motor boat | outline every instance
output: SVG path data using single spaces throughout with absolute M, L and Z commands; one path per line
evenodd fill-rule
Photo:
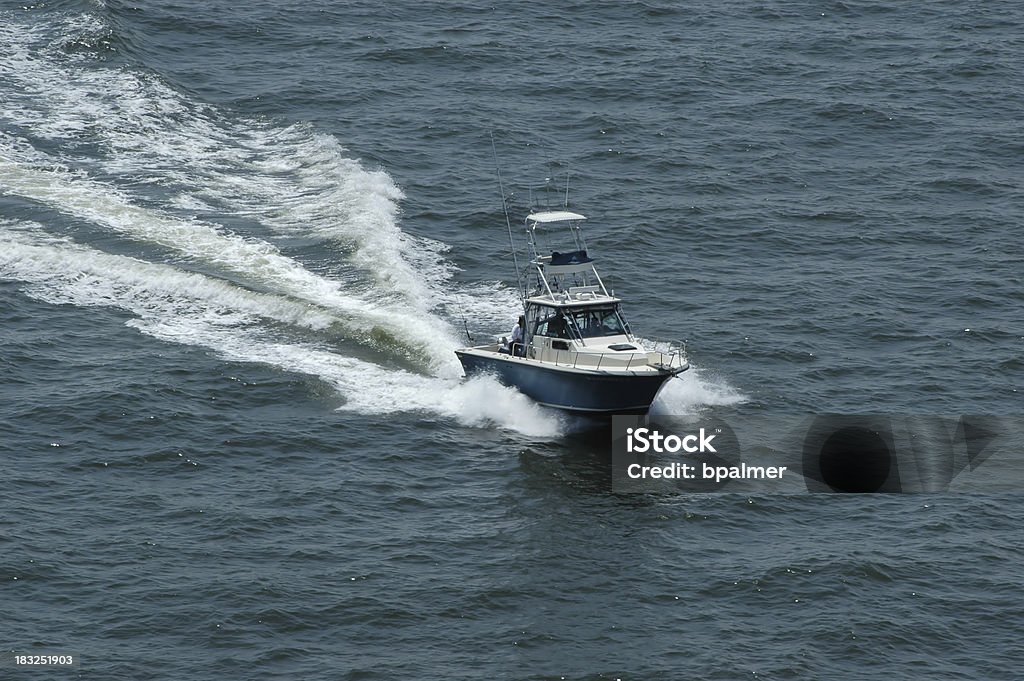
M 622 301 L 607 290 L 588 251 L 583 233 L 584 215 L 566 210 L 543 210 L 529 214 L 525 219 L 530 258 L 525 286 L 519 286 L 523 309 L 518 332 L 513 338 L 456 350 L 467 377 L 489 373 L 541 404 L 563 410 L 597 415 L 646 413 L 666 382 L 689 368 L 683 343 L 651 341 L 634 336 L 621 310 Z M 567 232 L 571 242 L 560 251 L 543 249 L 540 243 L 560 232 Z

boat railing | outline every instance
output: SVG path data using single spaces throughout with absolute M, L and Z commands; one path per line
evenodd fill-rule
M 598 370 L 602 368 L 609 369 L 626 370 L 637 369 L 647 366 L 670 371 L 684 368 L 687 364 L 685 352 L 685 341 L 656 341 L 646 340 L 642 351 L 609 353 L 581 352 L 577 350 L 548 348 L 543 351 L 542 360 L 558 366 Z
M 680 340 L 644 339 L 641 343 L 647 350 L 648 362 L 653 366 L 659 366 L 671 369 L 680 368 L 688 364 L 686 357 L 686 341 Z

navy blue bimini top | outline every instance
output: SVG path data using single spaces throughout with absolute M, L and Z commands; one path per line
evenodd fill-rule
M 583 264 L 592 262 L 592 259 L 588 257 L 586 250 L 579 250 L 566 253 L 553 252 L 551 258 L 550 265 L 564 265 Z

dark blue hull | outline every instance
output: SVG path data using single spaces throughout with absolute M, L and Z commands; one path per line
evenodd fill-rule
M 570 411 L 597 414 L 611 414 L 646 413 L 663 385 L 674 373 L 670 372 L 618 374 L 578 371 L 552 367 L 520 358 L 497 358 L 456 351 L 467 375 L 493 374 L 504 384 L 514 387 L 527 396 L 544 405 Z

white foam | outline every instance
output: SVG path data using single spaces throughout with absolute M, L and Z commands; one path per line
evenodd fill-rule
M 87 61 L 81 53 L 62 50 L 80 37 L 108 31 L 99 18 L 86 14 L 66 15 L 57 40 L 17 13 L 2 13 L 0 40 L 11 49 L 0 57 L 0 71 L 12 86 L 0 93 L 7 118 L 33 135 L 57 142 L 62 149 L 61 165 L 76 172 L 52 176 L 56 160 L 24 145 L 7 144 L 6 154 L 16 167 L 4 167 L 12 191 L 135 238 L 148 240 L 225 269 L 240 277 L 256 274 L 284 292 L 337 308 L 396 338 L 397 342 L 422 348 L 432 369 L 448 376 L 459 370 L 452 353 L 456 334 L 434 311 L 443 301 L 440 285 L 453 269 L 443 258 L 445 244 L 404 234 L 397 225 L 398 202 L 403 195 L 385 172 L 368 170 L 347 155 L 336 139 L 302 124 L 283 126 L 267 120 L 228 118 L 211 106 L 192 101 L 151 74 Z M 215 223 L 219 217 L 245 215 L 276 233 L 312 236 L 337 242 L 350 270 L 340 273 L 347 289 L 339 295 L 336 282 L 325 282 L 285 258 L 264 240 L 227 236 Z M 141 185 L 158 185 L 175 193 L 166 208 L 213 214 L 203 221 L 183 219 L 165 211 L 143 208 L 130 190 Z M 117 180 L 118 188 L 89 179 L 99 175 Z M 89 147 L 76 155 L 82 143 Z
M 31 153 L 35 158 L 26 158 L 25 145 L 13 145 L 0 135 L 0 178 L 6 191 L 48 205 L 57 210 L 108 228 L 119 234 L 170 248 L 191 259 L 211 265 L 240 279 L 336 312 L 351 330 L 371 334 L 379 328 L 406 345 L 420 348 L 425 352 L 431 369 L 445 375 L 456 375 L 458 368 L 451 351 L 455 344 L 453 331 L 440 318 L 365 299 L 344 289 L 344 284 L 314 274 L 295 261 L 283 255 L 269 243 L 224 232 L 215 226 L 194 220 L 183 220 L 134 204 L 116 188 L 89 179 L 83 171 L 67 172 L 58 166 L 40 167 L 39 154 Z
M 25 294 L 49 303 L 119 308 L 135 316 L 127 324 L 148 335 L 171 342 L 208 348 L 227 360 L 263 363 L 283 370 L 315 376 L 332 386 L 347 400 L 342 409 L 365 414 L 424 412 L 445 416 L 472 427 L 496 426 L 534 437 L 555 437 L 560 433 L 561 421 L 557 415 L 536 405 L 517 392 L 485 377 L 468 381 L 422 375 L 340 355 L 316 343 L 286 342 L 261 320 L 271 320 L 310 329 L 322 329 L 334 320 L 328 313 L 284 297 L 254 292 L 215 278 L 133 258 L 105 253 L 45 233 L 39 225 L 0 225 L 0 277 L 26 282 Z
M 677 377 L 669 380 L 662 389 L 651 408 L 651 413 L 655 415 L 690 415 L 696 413 L 709 406 L 723 406 L 739 404 L 747 400 L 746 396 L 719 377 L 713 377 L 709 371 L 691 365 L 690 369 Z
M 523 308 L 516 292 L 498 282 L 481 282 L 473 284 L 468 284 L 454 290 L 445 298 L 444 311 L 446 315 L 464 336 L 467 328 L 475 343 L 492 342 L 502 335 L 508 336 Z
M 124 256 L 112 255 L 78 245 L 68 240 L 46 234 L 36 225 L 7 225 L 0 233 L 0 241 L 4 246 L 0 259 L 0 272 L 9 278 L 46 285 L 32 290 L 36 296 L 54 304 L 69 303 L 85 300 L 97 305 L 109 300 L 117 307 L 120 299 L 137 299 L 139 305 L 159 303 L 157 312 L 170 314 L 178 305 L 184 305 L 186 312 L 192 311 L 196 301 L 203 301 L 218 312 L 210 319 L 220 325 L 239 325 L 252 322 L 258 317 L 315 330 L 323 330 L 339 319 L 325 310 L 284 297 L 253 292 L 222 280 L 182 270 L 168 265 L 151 263 Z
M 0 37 L 13 48 L 3 62 L 14 85 L 5 104 L 17 111 L 17 120 L 38 135 L 59 141 L 69 148 L 87 138 L 91 153 L 77 161 L 112 175 L 172 188 L 181 194 L 172 202 L 179 206 L 205 206 L 226 214 L 250 216 L 278 232 L 334 240 L 351 247 L 350 262 L 372 275 L 381 293 L 404 296 L 422 312 L 432 309 L 442 291 L 430 285 L 446 280 L 453 266 L 443 259 L 444 243 L 402 233 L 396 219 L 401 192 L 385 171 L 367 169 L 349 156 L 335 138 L 304 124 L 281 125 L 262 119 L 225 117 L 215 108 L 192 101 L 150 74 L 93 63 L 87 67 L 56 48 L 75 40 L 75 35 L 102 31 L 102 21 L 84 14 L 67 18 L 60 39 L 49 43 L 34 25 L 20 25 L 13 14 L 9 26 L 0 28 Z
M 540 406 L 516 390 L 502 385 L 494 378 L 487 376 L 478 376 L 459 383 L 450 385 L 448 390 L 441 396 L 436 408 L 456 418 L 463 424 L 483 427 L 489 424 L 498 424 L 526 435 L 541 438 L 554 438 L 563 433 L 566 426 L 565 419 L 558 413 Z

